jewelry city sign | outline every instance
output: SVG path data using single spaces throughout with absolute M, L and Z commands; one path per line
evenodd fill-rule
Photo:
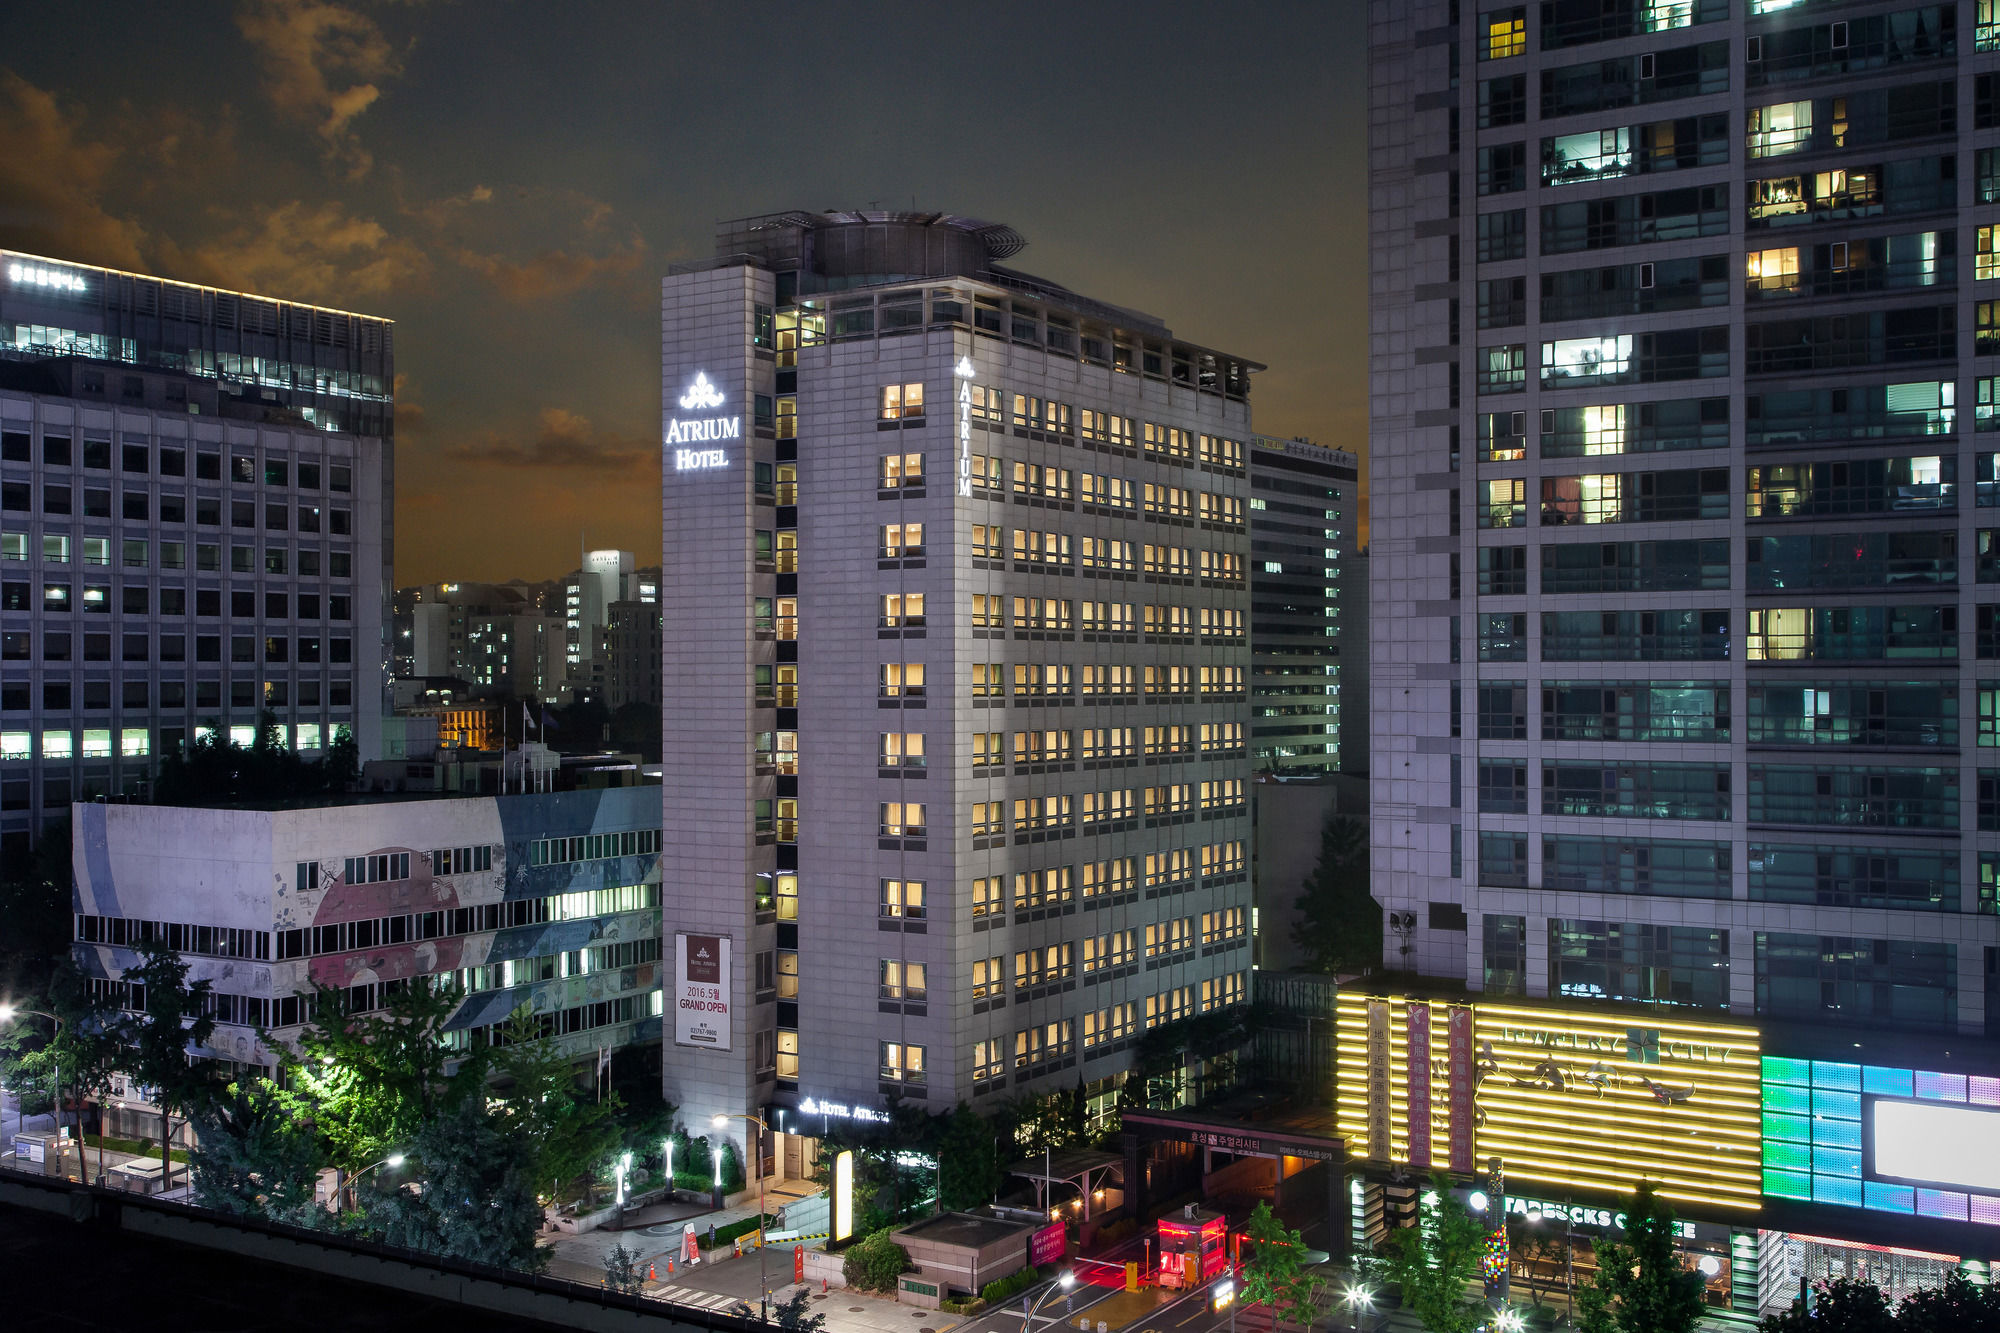
M 1503 1159 L 1509 1179 L 1543 1191 L 1573 1190 L 1594 1206 L 1650 1180 L 1675 1203 L 1749 1212 L 1761 1206 L 1760 1033 L 1747 1025 L 1712 1022 L 1669 1010 L 1642 1016 L 1501 1001 L 1436 1001 L 1414 996 L 1344 993 L 1335 1001 L 1339 1062 L 1344 1072 L 1337 1099 L 1339 1128 L 1351 1154 L 1374 1163 L 1467 1173 L 1477 1160 Z
M 741 418 L 739 414 L 730 416 L 670 417 L 664 436 L 664 446 L 673 447 L 674 470 L 687 471 L 727 467 L 727 452 L 721 447 L 687 447 L 741 438 Z M 725 397 L 707 378 L 704 372 L 698 371 L 694 381 L 677 402 L 684 412 L 709 412 L 722 406 Z

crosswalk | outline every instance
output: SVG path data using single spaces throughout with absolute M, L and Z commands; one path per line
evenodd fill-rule
M 690 1306 L 713 1312 L 720 1312 L 743 1301 L 743 1298 L 725 1293 L 708 1292 L 670 1283 L 646 1283 L 644 1290 L 645 1297 L 679 1305 Z

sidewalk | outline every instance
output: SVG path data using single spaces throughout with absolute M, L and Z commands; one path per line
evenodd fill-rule
M 642 1267 L 651 1261 L 663 1275 L 668 1270 L 667 1259 L 671 1255 L 678 1270 L 685 1225 L 692 1221 L 704 1247 L 711 1228 L 718 1230 L 758 1215 L 755 1199 L 740 1207 L 711 1210 L 702 1203 L 666 1202 L 628 1211 L 623 1229 L 607 1227 L 580 1234 L 544 1234 L 537 1243 L 550 1254 L 548 1273 L 553 1276 L 596 1285 L 604 1280 L 603 1258 L 621 1245 L 640 1254 Z M 799 1194 L 773 1192 L 766 1200 L 766 1212 L 774 1212 Z M 784 1248 L 787 1276 L 790 1270 L 790 1249 Z M 732 1246 L 722 1245 L 721 1254 L 732 1254 Z M 755 1296 L 754 1276 L 749 1294 Z

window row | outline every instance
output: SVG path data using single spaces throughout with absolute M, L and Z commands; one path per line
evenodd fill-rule
M 38 585 L 25 581 L 0 581 L 0 611 L 20 611 L 108 613 L 115 609 L 124 615 L 181 617 L 189 614 L 189 590 L 183 587 L 154 588 L 143 582 L 124 582 L 115 590 L 109 585 L 45 582 Z M 353 620 L 352 597 L 343 593 L 324 598 L 320 593 L 268 591 L 260 596 L 253 590 L 230 589 L 228 615 L 240 619 L 254 619 L 260 615 L 269 620 Z M 212 588 L 193 589 L 193 614 L 199 618 L 223 616 L 223 589 Z
M 388 916 L 278 932 L 276 959 L 285 960 L 492 931 L 519 926 L 589 919 L 661 907 L 661 890 L 658 883 L 615 887 L 412 914 Z M 301 873 L 317 863 L 301 863 Z
M 200 572 L 223 572 L 221 545 L 198 543 L 193 546 L 194 564 L 189 566 L 187 543 L 134 538 L 118 539 L 88 536 L 77 538 L 61 533 L 43 533 L 38 546 L 27 533 L 18 529 L 0 532 L 0 561 L 28 561 L 38 548 L 41 563 L 110 566 L 116 561 L 126 569 L 196 570 Z M 265 545 L 260 559 L 257 546 L 231 546 L 228 570 L 233 573 L 294 574 L 304 577 L 352 578 L 352 552 Z
M 349 462 L 324 463 L 321 459 L 298 458 L 295 465 L 284 456 L 266 453 L 260 466 L 254 453 L 232 452 L 228 460 L 228 480 L 241 484 L 257 484 L 317 491 L 323 487 L 339 494 L 353 491 L 353 465 Z M 115 454 L 120 473 L 182 478 L 188 475 L 188 449 L 181 445 L 152 445 L 141 436 L 125 435 Z M 79 466 L 85 470 L 112 471 L 115 446 L 109 438 L 84 438 L 79 451 L 74 436 L 57 428 L 43 427 L 41 461 L 46 468 Z M 31 463 L 35 461 L 33 433 L 10 428 L 0 432 L 0 463 Z M 197 480 L 224 480 L 224 461 L 219 450 L 195 449 L 193 474 Z
M 352 536 L 354 519 L 350 509 L 266 502 L 260 507 L 254 500 L 229 501 L 229 527 L 240 529 Z M 0 512 L 39 513 L 46 517 L 114 518 L 112 491 L 83 488 L 79 505 L 69 485 L 45 484 L 40 488 L 40 510 L 33 505 L 35 489 L 28 481 L 0 481 Z M 166 493 L 155 498 L 142 489 L 121 492 L 115 516 L 126 521 L 184 524 L 190 521 L 187 497 Z M 218 498 L 198 496 L 193 500 L 193 525 L 222 527 L 223 501 Z
M 353 660 L 352 639 L 341 638 L 230 635 L 228 660 L 235 663 L 317 663 L 350 664 Z M 65 631 L 44 629 L 0 632 L 0 661 L 33 661 L 35 639 L 39 633 L 42 662 L 112 661 L 111 634 L 75 634 Z M 140 633 L 119 635 L 119 661 L 177 663 L 189 661 L 187 636 L 168 634 L 153 636 Z M 224 660 L 222 653 L 223 635 L 194 635 L 192 660 L 198 663 L 218 663 Z

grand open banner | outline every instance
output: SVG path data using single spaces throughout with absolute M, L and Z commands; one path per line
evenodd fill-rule
M 676 1044 L 731 1050 L 730 1007 L 731 964 L 730 939 L 722 935 L 677 933 L 675 939 L 674 1031 Z

